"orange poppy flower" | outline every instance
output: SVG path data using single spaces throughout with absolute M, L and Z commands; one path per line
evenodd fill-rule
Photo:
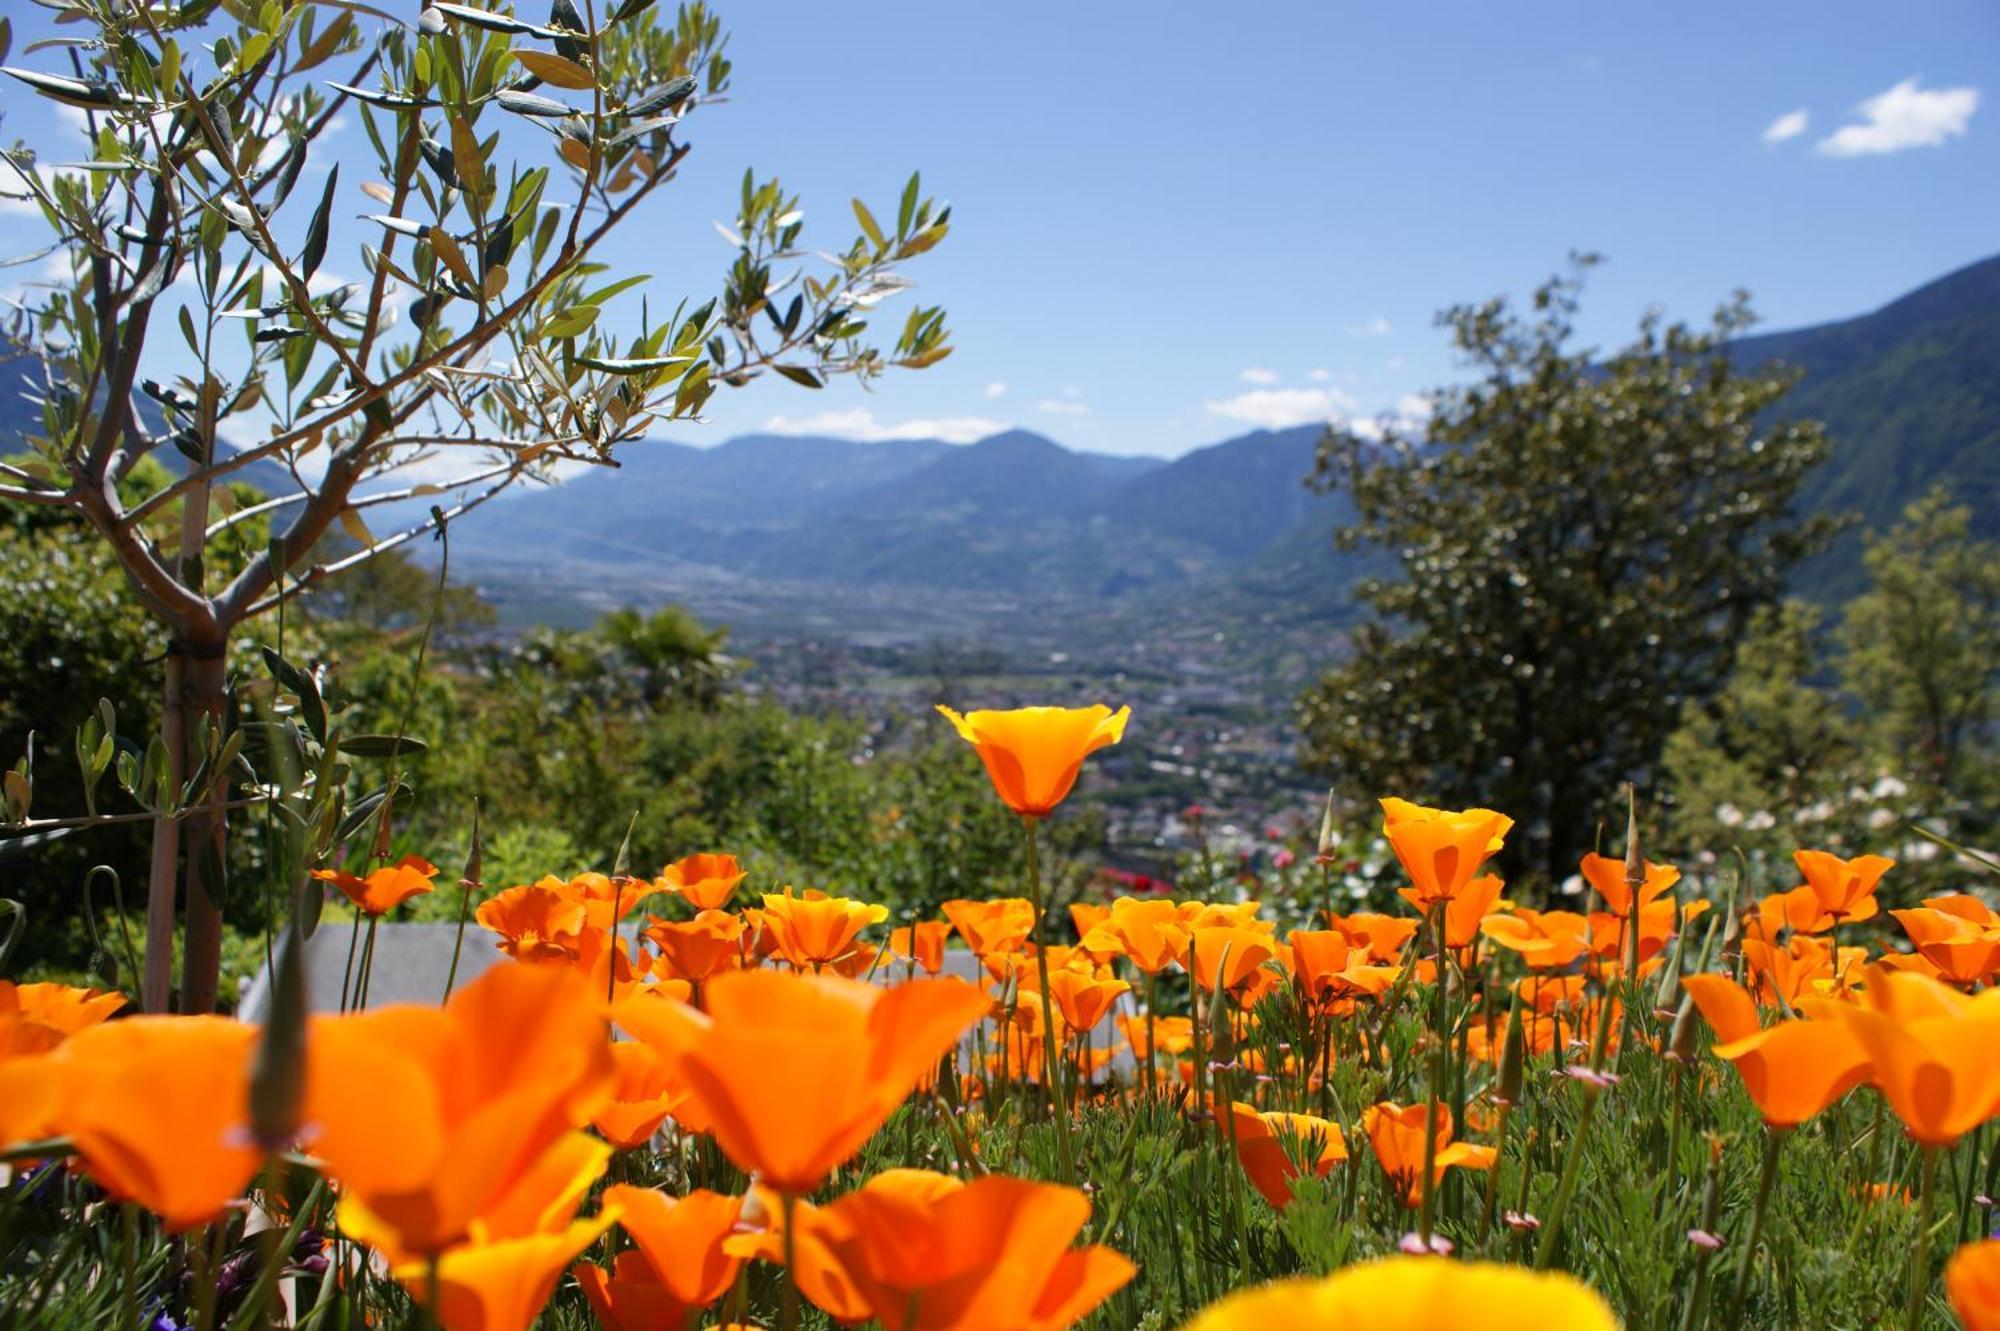
M 819 1186 L 833 1169 L 851 1157 L 990 1005 L 974 986 L 952 979 L 920 979 L 888 990 L 833 976 L 743 969 L 719 975 L 709 984 L 706 1013 L 674 1002 L 622 1002 L 613 1014 L 620 1027 L 669 1052 L 696 1108 L 729 1159 L 781 1191 L 802 1195 Z
M 1231 1108 L 1238 1157 L 1254 1186 L 1273 1208 L 1282 1209 L 1293 1200 L 1292 1181 L 1306 1171 L 1319 1178 L 1327 1177 L 1334 1165 L 1346 1161 L 1349 1155 L 1340 1125 L 1310 1115 L 1259 1111 L 1252 1105 L 1237 1101 Z
M 1484 1170 L 1493 1167 L 1497 1153 L 1494 1147 L 1455 1141 L 1450 1107 L 1437 1104 L 1434 1117 L 1428 1102 L 1402 1106 L 1386 1101 L 1364 1109 L 1362 1125 L 1378 1161 L 1407 1207 L 1416 1208 L 1421 1201 L 1426 1125 L 1433 1124 L 1436 1141 L 1432 1186 L 1443 1180 L 1445 1169 L 1459 1167 Z
M 605 1331 L 675 1331 L 692 1324 L 691 1319 L 701 1310 L 683 1305 L 662 1281 L 645 1254 L 636 1249 L 618 1251 L 609 1270 L 585 1263 L 577 1264 L 571 1272 L 584 1294 L 598 1325 Z
M 1576 1008 L 1586 999 L 1588 988 L 1586 977 L 1579 975 L 1546 976 L 1533 975 L 1522 978 L 1515 983 L 1514 992 L 1526 1002 L 1530 1011 L 1543 1015 L 1552 1014 L 1559 1007 Z
M 2000 1060 L 1992 1053 L 2000 1044 L 2000 989 L 1988 989 L 1973 998 L 1920 974 L 1877 967 L 1868 970 L 1863 1004 L 1825 1004 L 1825 1010 L 1846 1025 L 1868 1057 L 1872 1079 L 1912 1137 L 1926 1146 L 1951 1147 L 1966 1132 L 1988 1120 L 2000 1106 Z
M 1831 947 L 1821 940 L 1804 935 L 1794 935 L 1782 946 L 1747 936 L 1742 940 L 1741 949 L 1747 976 L 1751 981 L 1756 999 L 1762 1005 L 1795 1007 L 1801 998 L 1816 991 L 1821 983 L 1830 982 L 1833 974 Z
M 1921 904 L 1926 908 L 1954 916 L 1978 927 L 1989 929 L 2000 928 L 2000 912 L 1995 911 L 1979 898 L 1967 893 L 1924 898 Z
M 1466 949 L 1480 936 L 1482 921 L 1497 908 L 1505 884 L 1495 875 L 1482 875 L 1465 884 L 1445 900 L 1445 944 L 1453 949 Z M 1398 888 L 1398 894 L 1418 909 L 1427 912 L 1436 902 L 1437 898 L 1426 899 L 1417 887 Z
M 1033 931 L 1034 911 L 1032 903 L 1024 898 L 1000 898 L 989 900 L 954 899 L 944 902 L 941 909 L 974 954 L 982 959 L 1018 951 Z
M 1686 976 L 1682 982 L 1720 1042 L 1714 1052 L 1733 1066 L 1769 1126 L 1786 1129 L 1807 1121 L 1867 1078 L 1868 1062 L 1865 1052 L 1845 1025 L 1835 1020 L 1782 1021 L 1766 1029 L 1760 1026 L 1756 1005 L 1750 994 L 1733 980 L 1717 973 Z
M 962 715 L 946 706 L 937 707 L 966 741 L 974 745 L 1000 798 L 1019 815 L 1036 818 L 1048 816 L 1070 793 L 1085 758 L 1097 749 L 1120 742 L 1130 715 L 1129 706 L 1113 712 L 1102 704 L 1086 708 L 1030 707 L 1008 710 L 978 710 Z
M 1439 1331 L 1443 1328 L 1477 1327 L 1482 1331 L 1617 1331 L 1618 1321 L 1606 1301 L 1574 1277 L 1558 1272 L 1536 1272 L 1508 1264 L 1445 1261 L 1426 1256 L 1402 1256 L 1346 1267 L 1327 1277 L 1294 1278 L 1235 1292 L 1204 1309 L 1185 1331 L 1319 1331 L 1323 1328 L 1365 1328 L 1369 1331 Z
M 726 904 L 746 875 L 732 854 L 694 854 L 665 866 L 655 884 L 657 890 L 675 892 L 700 911 L 719 910 Z
M 47 982 L 21 984 L 0 980 L 0 1146 L 55 1136 L 55 1118 L 61 1103 L 56 1069 L 45 1056 L 72 1034 L 100 1023 L 127 1002 L 122 994 Z
M 645 1144 L 685 1098 L 667 1061 L 645 1044 L 633 1042 L 617 1042 L 609 1049 L 614 1067 L 611 1095 L 591 1116 L 591 1124 L 613 1146 L 624 1151 Z
M 1189 935 L 1175 903 L 1164 899 L 1115 899 L 1104 919 L 1093 927 L 1082 946 L 1099 953 L 1117 950 L 1147 975 L 1153 975 L 1186 958 Z
M 1191 901 L 1178 903 L 1183 924 L 1189 930 L 1212 927 L 1242 928 L 1269 934 L 1275 933 L 1275 922 L 1261 918 L 1262 901 L 1249 900 L 1232 903 L 1214 903 Z
M 739 964 L 741 937 L 746 927 L 743 919 L 735 914 L 706 908 L 688 922 L 675 922 L 652 916 L 644 936 L 659 950 L 661 967 L 656 967 L 655 973 L 698 983 Z
M 385 1253 L 392 1273 L 421 1305 L 434 1302 L 444 1331 L 525 1331 L 546 1304 L 565 1268 L 619 1218 L 617 1209 L 607 1204 L 593 1220 L 576 1221 L 571 1218 L 608 1161 L 609 1148 L 578 1133 L 559 1139 L 475 1221 L 466 1240 L 449 1247 L 435 1258 L 436 1294 L 430 1293 L 433 1259 L 396 1249 L 394 1236 L 370 1232 L 377 1219 L 348 1198 L 339 1210 L 343 1231 Z
M 1945 1286 L 1952 1309 L 1965 1331 L 2000 1331 L 2000 1238 L 1970 1243 L 1958 1249 L 1946 1266 Z
M 585 906 L 585 923 L 587 929 L 608 931 L 625 918 L 637 903 L 654 890 L 649 882 L 627 878 L 614 879 L 602 873 L 588 872 L 576 876 L 566 882 L 553 876 L 543 877 L 538 885 L 556 890 L 567 898 Z
M 743 1206 L 743 1198 L 699 1189 L 679 1199 L 657 1190 L 617 1184 L 605 1190 L 604 1205 L 619 1211 L 618 1223 L 632 1238 L 651 1270 L 651 1275 L 683 1311 L 708 1307 L 729 1290 L 743 1261 L 725 1250 L 724 1243 L 736 1229 Z
M 587 913 L 585 904 L 556 887 L 539 884 L 507 888 L 477 906 L 474 919 L 480 926 L 501 936 L 497 945 L 507 955 L 519 961 L 572 961 L 578 956 Z
M 969 1183 L 918 1169 L 887 1170 L 827 1206 L 796 1211 L 801 1262 L 800 1287 L 815 1303 L 847 1321 L 874 1318 L 898 1331 L 1060 1331 L 1076 1324 L 1137 1273 L 1132 1263 L 1106 1246 L 1069 1247 L 1089 1219 L 1090 1201 L 1077 1189 L 991 1174 Z
M 1583 877 L 1604 902 L 1608 912 L 1614 916 L 1627 917 L 1632 913 L 1632 889 L 1626 878 L 1626 861 L 1591 853 L 1582 858 L 1580 870 Z M 1643 881 L 1638 889 L 1638 904 L 1641 909 L 1673 890 L 1682 875 L 1677 867 L 1644 861 Z
M 61 1097 L 58 1068 L 46 1053 L 23 1053 L 13 1056 L 0 1056 L 0 1148 L 56 1136 Z M 7 1020 L 0 1016 L 0 1044 L 7 1038 Z
M 766 923 L 775 936 L 779 950 L 795 968 L 826 965 L 847 957 L 856 947 L 856 939 L 863 928 L 887 919 L 887 906 L 831 896 L 811 888 L 799 897 L 788 887 L 782 895 L 766 894 L 763 898 Z
M 113 1196 L 134 1202 L 159 1216 L 171 1233 L 209 1223 L 240 1195 L 262 1161 L 248 1127 L 249 1073 L 258 1033 L 255 1027 L 223 1017 L 141 1016 L 87 1027 L 69 1038 L 48 1059 L 29 1062 L 55 1078 L 54 1129 L 72 1139 L 87 1173 Z
M 1245 986 L 1262 966 L 1276 956 L 1276 946 L 1271 936 L 1256 930 L 1225 926 L 1200 927 L 1193 931 L 1195 979 L 1200 988 L 1211 991 L 1216 987 L 1219 969 L 1227 965 L 1220 977 L 1225 988 L 1235 991 Z
M 364 914 L 380 917 L 412 897 L 432 892 L 434 885 L 431 881 L 441 870 L 418 855 L 405 855 L 394 864 L 378 868 L 361 877 L 336 869 L 319 869 L 311 872 L 314 879 L 331 883 L 339 890 Z
M 1980 924 L 1962 914 L 1928 905 L 1922 908 L 1890 911 L 1922 956 L 1941 977 L 1962 986 L 1974 985 L 2000 969 L 2000 926 Z
M 1065 1023 L 1072 1031 L 1087 1032 L 1095 1029 L 1112 1010 L 1118 998 L 1131 991 L 1127 982 L 1111 979 L 1101 979 L 1088 972 L 1066 967 L 1052 970 L 1049 979 L 1049 996 Z M 1032 972 L 1023 972 L 1024 989 L 1031 988 Z
M 1188 1052 L 1192 1046 L 1192 1018 L 1181 1016 L 1157 1015 L 1152 1022 L 1152 1040 L 1158 1052 L 1173 1056 Z M 1148 1056 L 1147 1022 L 1143 1014 L 1130 1016 L 1120 1013 L 1116 1019 L 1120 1030 L 1136 1057 L 1144 1061 Z
M 1280 955 L 1288 971 L 1306 994 L 1317 1003 L 1325 1000 L 1336 986 L 1338 976 L 1350 966 L 1352 948 L 1345 935 L 1336 930 L 1315 930 L 1295 929 L 1289 935 Z
M 1428 912 L 1437 901 L 1455 898 L 1473 882 L 1487 858 L 1499 850 L 1514 821 L 1503 814 L 1483 809 L 1452 811 L 1430 808 L 1394 798 L 1380 800 L 1385 815 L 1384 834 L 1415 888 L 1410 898 L 1420 911 Z
M 99 1024 L 126 1005 L 128 999 L 120 993 L 51 982 L 17 983 L 0 980 L 0 1021 L 11 1017 L 65 1036 Z M 7 1055 L 8 1047 L 4 1038 L 0 1038 L 0 1059 Z
M 302 1121 L 318 1129 L 303 1143 L 343 1189 L 342 1227 L 353 1229 L 349 1208 L 364 1216 L 373 1246 L 416 1256 L 432 1255 L 465 1240 L 473 1224 L 575 1127 L 587 1122 L 610 1094 L 615 1068 L 600 1009 L 604 994 L 565 966 L 500 966 L 455 991 L 444 1007 L 397 1006 L 312 1020 L 309 1030 L 307 1092 Z
M 1079 939 L 1086 937 L 1094 928 L 1109 918 L 1111 908 L 1108 903 L 1080 902 L 1072 902 L 1068 908 L 1072 924 L 1075 929 Z
M 1510 913 L 1485 915 L 1480 924 L 1481 932 L 1493 942 L 1519 954 L 1530 969 L 1561 969 L 1571 964 L 1589 945 L 1590 919 L 1570 911 L 1538 911 L 1519 906 Z
M 458 1246 L 446 1252 L 438 1261 L 437 1317 L 444 1331 L 526 1331 L 536 1320 L 551 1296 L 566 1267 L 603 1235 L 616 1217 L 607 1211 L 592 1219 L 572 1222 L 552 1232 Z M 429 1262 L 416 1262 L 393 1268 L 392 1272 L 419 1306 L 428 1305 Z
M 1799 850 L 1794 853 L 1794 860 L 1820 905 L 1821 911 L 1835 923 L 1864 920 L 1877 914 L 1876 887 L 1881 877 L 1896 861 L 1879 855 L 1864 855 L 1845 860 L 1825 851 Z
M 1367 912 L 1361 912 L 1343 916 L 1329 913 L 1328 924 L 1347 938 L 1351 946 L 1364 952 L 1369 964 L 1384 965 L 1398 963 L 1404 948 L 1415 934 L 1420 922 L 1407 917 Z
M 1337 930 L 1293 930 L 1278 955 L 1308 1002 L 1327 1011 L 1358 997 L 1380 995 L 1394 983 L 1400 968 L 1368 964 L 1364 954 L 1358 954 L 1346 936 Z
M 897 957 L 907 960 L 914 960 L 926 974 L 937 975 L 944 965 L 945 945 L 954 928 L 949 920 L 921 921 L 892 931 L 889 940 L 890 951 Z

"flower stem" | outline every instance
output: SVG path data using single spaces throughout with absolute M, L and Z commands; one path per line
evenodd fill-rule
M 1429 1062 L 1429 1101 L 1427 1111 L 1418 1224 L 1419 1237 L 1428 1248 L 1435 1216 L 1436 1158 L 1444 1089 L 1446 1040 L 1446 971 L 1445 902 L 1441 897 L 1432 907 L 1432 927 L 1435 956 L 1433 1031 L 1434 1045 Z
M 372 965 L 375 948 L 377 928 L 380 916 L 370 915 L 365 940 L 363 944 L 360 972 L 357 982 L 354 1005 L 357 1010 L 366 1008 L 369 987 L 372 976 Z
M 1774 1188 L 1781 1149 L 1788 1129 L 1768 1127 L 1764 1155 L 1750 1223 L 1730 1300 L 1726 1326 L 1740 1326 L 1740 1313 L 1756 1263 L 1756 1250 L 1761 1238 L 1770 1195 Z
M 121 1331 L 137 1331 L 140 1326 L 135 1252 L 137 1240 L 137 1206 L 131 1202 L 123 1202 L 121 1206 L 121 1296 L 122 1300 Z
M 1157 1048 L 1155 1037 L 1155 1017 L 1157 1002 L 1157 972 L 1149 972 L 1147 976 L 1146 1055 L 1144 1066 L 1144 1087 L 1149 1100 L 1157 1093 Z
M 344 969 L 340 1005 L 340 1012 L 344 1014 L 348 1010 L 351 985 L 354 975 L 354 968 L 360 931 L 361 914 L 358 909 L 354 912 L 349 945 Z
M 796 1270 L 795 1223 L 797 1198 L 791 1191 L 782 1193 L 783 1234 L 782 1239 L 786 1276 L 780 1322 L 781 1331 L 795 1331 L 800 1315 L 800 1294 Z
M 1058 1147 L 1065 1183 L 1074 1186 L 1078 1178 L 1070 1135 L 1069 1117 L 1057 1089 L 1060 1052 L 1054 1030 L 1044 925 L 1045 903 L 1039 866 L 1036 819 L 1024 816 L 1023 823 L 1026 836 L 1027 864 L 1033 913 L 1032 925 L 1040 990 L 1039 997 L 1042 1016 L 1045 1067 L 1043 1079 L 1051 1112 L 1055 1119 Z
M 1930 1232 L 1934 1201 L 1934 1184 L 1939 1148 L 1924 1144 L 1916 1240 L 1912 1254 L 1909 1276 L 1908 1301 L 1905 1323 L 1906 1331 L 1918 1331 L 1922 1321 L 1928 1278 Z

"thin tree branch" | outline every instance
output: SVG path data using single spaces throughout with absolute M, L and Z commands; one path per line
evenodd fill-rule
M 131 521 L 139 522 L 196 485 L 284 452 L 308 437 L 341 423 L 419 376 L 480 348 L 501 335 L 507 324 L 520 317 L 552 285 L 590 253 L 598 242 L 669 176 L 690 148 L 678 147 L 665 163 L 597 226 L 577 249 L 563 256 L 542 276 L 494 317 L 428 356 L 415 361 L 397 375 L 359 391 L 316 419 L 297 426 L 261 444 L 200 468 L 146 499 L 130 513 Z
M 327 579 L 398 547 L 439 527 L 439 516 L 434 516 L 330 564 L 318 565 L 280 591 L 250 606 L 241 617 L 249 618 L 261 613 Z M 448 510 L 437 510 L 444 522 L 450 522 L 475 509 L 508 488 L 516 477 L 517 472 L 478 495 Z
M 521 469 L 519 463 L 511 461 L 483 471 L 466 475 L 448 482 L 419 484 L 399 490 L 383 492 L 350 499 L 346 507 L 351 511 L 462 489 L 482 483 L 504 473 Z M 306 500 L 309 493 L 301 491 L 243 508 L 209 527 L 205 539 L 210 540 L 236 525 L 280 508 Z M 443 439 L 436 442 L 472 444 L 497 447 L 502 445 L 476 440 Z M 390 468 L 376 475 L 389 475 L 396 468 Z M 409 440 L 397 440 L 398 444 L 413 442 Z
M 70 490 L 48 490 L 7 486 L 0 486 L 0 500 L 45 506 L 77 506 L 79 501 Z M 11 467 L 0 466 L 6 473 L 33 479 Z

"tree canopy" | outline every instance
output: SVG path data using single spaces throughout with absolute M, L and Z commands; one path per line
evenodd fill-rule
M 1647 312 L 1632 343 L 1607 358 L 1577 342 L 1574 330 L 1591 255 L 1537 288 L 1525 312 L 1500 298 L 1447 310 L 1438 319 L 1474 375 L 1467 385 L 1433 394 L 1428 421 L 1330 430 L 1321 445 L 1316 484 L 1349 492 L 1357 514 L 1336 536 L 1343 549 L 1374 547 L 1393 559 L 1397 571 L 1358 588 L 1373 617 L 1353 634 L 1350 654 L 1301 700 L 1308 760 L 1357 801 L 1392 791 L 1434 803 L 1494 806 L 1522 823 L 1509 842 L 1508 871 L 1562 879 L 1595 842 L 1600 813 L 1621 782 L 1648 778 L 1687 701 L 1710 696 L 1727 676 L 1747 624 L 1782 592 L 1789 569 L 1830 535 L 1830 521 L 1796 517 L 1793 497 L 1827 445 L 1817 424 L 1782 420 L 1779 408 L 1795 378 L 1781 369 L 1738 372 L 1727 346 L 1753 319 L 1740 292 L 1701 331 Z

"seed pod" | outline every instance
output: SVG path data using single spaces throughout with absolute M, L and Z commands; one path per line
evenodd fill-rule
M 1338 843 L 1338 835 L 1335 823 L 1335 791 L 1330 787 L 1327 797 L 1320 826 L 1316 850 L 1316 859 L 1322 863 L 1329 862 Z
M 1667 1057 L 1684 1065 L 1689 1064 L 1694 1060 L 1697 1028 L 1693 995 L 1684 995 L 1676 1012 L 1668 1043 Z
M 1512 1106 L 1520 1102 L 1523 1087 L 1526 1056 L 1525 1032 L 1520 1013 L 1520 1001 L 1518 993 L 1510 1010 L 1507 1029 L 1505 1034 L 1496 1097 L 1500 1103 Z
M 1234 1056 L 1234 1039 L 1227 1019 L 1226 1002 L 1226 981 L 1230 944 L 1225 944 L 1218 959 L 1207 1021 L 1209 1036 L 1209 1062 L 1219 1064 L 1232 1063 Z

